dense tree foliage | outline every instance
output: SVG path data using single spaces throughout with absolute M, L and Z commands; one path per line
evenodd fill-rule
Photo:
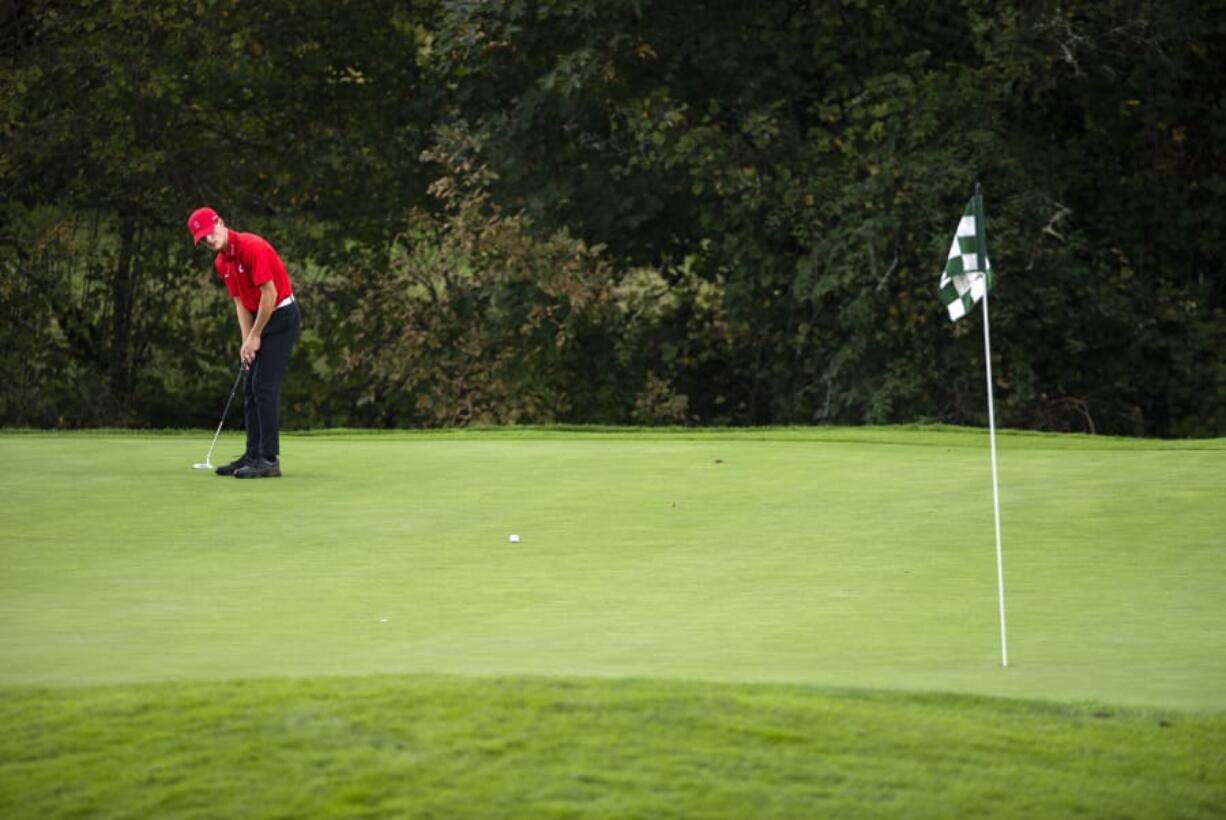
M 224 293 L 181 225 L 191 207 L 209 202 L 237 227 L 266 234 L 289 261 L 307 321 L 288 388 L 286 423 L 388 426 L 550 422 L 779 424 L 985 421 L 981 317 L 948 323 L 935 284 L 957 216 L 978 180 L 986 187 L 993 268 L 993 375 L 1002 425 L 1148 435 L 1219 435 L 1226 427 L 1226 296 L 1221 276 L 1226 110 L 1218 82 L 1226 49 L 1226 13 L 1207 1 L 1067 3 L 801 1 L 658 3 L 636 0 L 336 2 L 206 0 L 35 2 L 0 5 L 0 311 L 0 421 L 40 425 L 207 423 L 238 343 Z

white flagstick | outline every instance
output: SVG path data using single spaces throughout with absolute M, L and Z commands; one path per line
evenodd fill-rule
M 988 305 L 988 295 L 985 281 L 983 300 L 985 356 L 987 379 L 991 458 L 998 580 L 1002 667 L 1008 667 L 1003 566 L 1001 538 L 994 413 Z

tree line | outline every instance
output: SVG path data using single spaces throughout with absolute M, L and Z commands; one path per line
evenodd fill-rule
M 976 182 L 984 184 L 992 265 L 993 370 L 999 423 L 1021 428 L 1155 436 L 1222 435 L 1226 427 L 1226 333 L 1223 260 L 1226 10 L 1205 0 L 1070 2 L 799 0 L 652 2 L 648 0 L 268 0 L 255 4 L 230 0 L 33 1 L 0 5 L 0 422 L 33 427 L 211 425 L 237 359 L 238 339 L 227 297 L 204 251 L 193 248 L 183 222 L 195 205 L 212 204 L 234 227 L 266 235 L 287 261 L 306 320 L 283 398 L 287 427 L 568 423 L 724 425 L 987 422 L 980 318 L 948 322 L 935 287 L 957 219 Z

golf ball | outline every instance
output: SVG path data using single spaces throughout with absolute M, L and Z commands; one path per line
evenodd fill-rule
M 516 534 L 511 534 L 509 537 L 509 543 L 517 543 L 520 541 L 520 537 Z

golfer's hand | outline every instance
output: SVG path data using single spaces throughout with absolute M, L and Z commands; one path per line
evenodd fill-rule
M 251 334 L 246 337 L 242 346 L 240 353 L 240 357 L 243 362 L 248 365 L 252 364 L 260 348 L 261 343 L 261 339 L 258 335 Z

